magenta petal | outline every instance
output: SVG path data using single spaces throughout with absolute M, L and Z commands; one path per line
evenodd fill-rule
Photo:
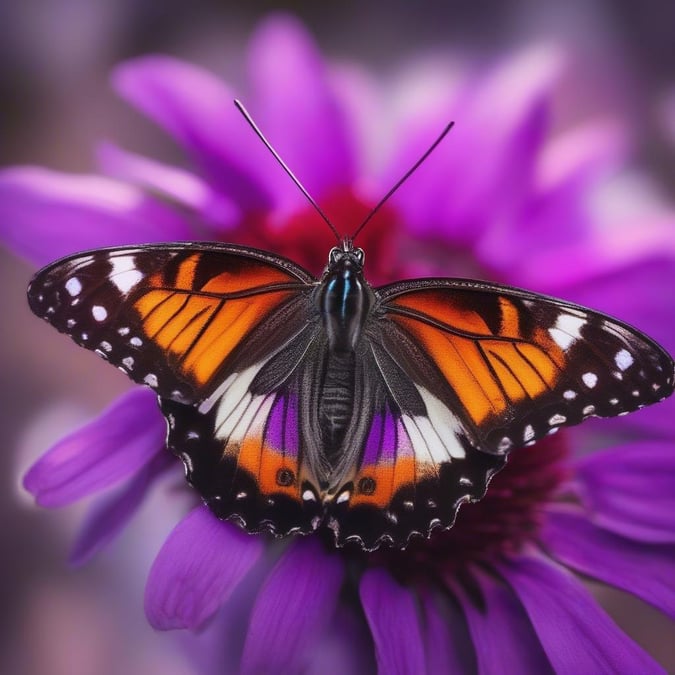
M 426 667 L 424 644 L 417 609 L 416 599 L 409 590 L 401 586 L 384 570 L 377 568 L 368 571 L 363 575 L 360 588 L 361 601 L 374 639 L 379 673 L 427 673 Z
M 154 480 L 165 470 L 176 465 L 175 458 L 164 447 L 143 467 L 136 474 L 123 489 L 94 506 L 81 529 L 71 551 L 70 560 L 71 565 L 79 566 L 87 562 L 119 534 L 137 511 Z
M 280 170 L 233 104 L 234 95 L 223 82 L 209 72 L 171 57 L 155 55 L 142 57 L 117 66 L 113 74 L 113 84 L 118 92 L 171 134 L 185 149 L 210 182 L 244 209 L 265 209 L 270 207 L 272 197 L 268 188 L 266 175 Z
M 135 388 L 120 398 L 95 420 L 64 438 L 49 450 L 29 469 L 24 478 L 24 487 L 35 496 L 37 503 L 46 507 L 56 507 L 63 506 L 108 487 L 135 473 L 150 460 L 165 443 L 166 427 L 157 406 L 155 393 L 146 388 Z
M 476 646 L 476 655 L 479 673 L 499 673 L 506 662 L 514 673 L 535 673 L 543 675 L 551 672 L 551 666 L 526 613 L 511 589 L 499 580 L 483 572 L 476 570 L 474 576 L 480 590 L 481 598 L 467 592 L 459 585 L 455 585 L 455 593 L 461 602 L 469 628 L 472 643 Z
M 107 174 L 161 194 L 196 212 L 208 224 L 220 230 L 231 230 L 241 219 L 241 212 L 234 202 L 221 193 L 216 192 L 208 183 L 188 171 L 164 164 L 121 149 L 112 143 L 104 143 L 99 148 L 97 155 L 99 163 Z
M 539 556 L 535 557 L 522 557 L 499 566 L 499 570 L 521 601 L 555 673 L 662 673 L 663 669 L 643 650 L 617 627 L 584 587 L 565 569 Z
M 96 176 L 64 174 L 40 168 L 22 167 L 4 170 L 0 175 L 0 240 L 18 254 L 38 264 L 42 264 L 74 252 L 104 246 L 190 239 L 194 236 L 188 225 L 177 214 L 136 188 L 108 178 Z
M 320 52 L 301 23 L 290 16 L 278 15 L 263 23 L 253 36 L 250 47 L 249 70 L 256 94 L 255 116 L 259 124 L 277 150 L 312 195 L 319 200 L 327 191 L 352 184 L 355 172 L 354 149 L 346 115 L 330 85 Z M 276 172 L 279 194 L 287 194 L 292 201 L 299 201 L 303 198 L 282 172 Z
M 311 649 L 333 616 L 344 574 L 342 562 L 339 556 L 329 554 L 315 538 L 298 538 L 292 542 L 270 574 L 259 594 L 253 609 L 243 653 L 241 669 L 242 673 L 302 672 L 311 654 Z
M 263 549 L 262 539 L 244 532 L 232 524 L 218 520 L 204 504 L 196 508 L 174 528 L 161 549 L 150 570 L 145 593 L 145 609 L 148 620 L 152 626 L 160 630 L 183 628 L 197 629 L 213 616 L 257 561 Z
M 622 589 L 650 603 L 675 619 L 675 546 L 649 545 L 629 540 L 594 526 L 583 514 L 569 510 L 550 511 L 545 525 L 540 533 L 541 540 L 547 547 L 550 554 L 576 571 Z
M 579 488 L 579 495 L 590 512 L 592 521 L 606 529 L 623 536 L 645 542 L 660 543 L 675 543 L 675 455 L 671 442 L 640 442 L 587 456 L 578 462 L 576 471 Z

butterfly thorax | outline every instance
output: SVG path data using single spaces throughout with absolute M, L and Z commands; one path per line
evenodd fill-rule
M 363 251 L 349 247 L 345 249 L 332 249 L 329 264 L 318 289 L 317 300 L 327 340 L 327 352 L 324 365 L 319 404 L 319 420 L 325 457 L 330 465 L 334 465 L 338 458 L 345 434 L 354 413 L 355 353 L 362 335 L 363 328 L 373 303 L 373 293 L 363 276 Z

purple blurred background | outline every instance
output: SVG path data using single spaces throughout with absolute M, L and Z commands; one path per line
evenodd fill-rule
M 19 485 L 19 475 L 52 441 L 93 415 L 128 386 L 126 378 L 55 333 L 29 313 L 24 292 L 32 267 L 0 250 L 0 300 L 4 318 L 0 324 L 1 421 L 4 442 L 0 494 L 0 516 L 4 537 L 1 567 L 3 607 L 0 629 L 0 672 L 58 675 L 160 673 L 170 675 L 194 672 L 169 636 L 155 634 L 146 624 L 142 609 L 143 583 L 153 557 L 183 505 L 156 493 L 118 543 L 80 571 L 67 568 L 68 547 L 84 512 L 81 506 L 54 513 L 34 507 Z M 487 60 L 525 44 L 556 40 L 570 47 L 584 78 L 566 78 L 559 103 L 568 119 L 602 111 L 616 114 L 636 131 L 632 162 L 652 177 L 654 190 L 666 197 L 675 193 L 675 40 L 675 4 L 666 0 L 639 3 L 606 0 L 566 2 L 518 0 L 441 3 L 382 0 L 368 3 L 344 2 L 328 7 L 305 1 L 284 4 L 307 23 L 327 57 L 336 61 L 357 62 L 387 77 L 418 55 L 439 49 Z M 94 169 L 93 148 L 102 138 L 113 138 L 124 147 L 167 160 L 180 160 L 162 133 L 117 99 L 106 83 L 111 66 L 126 58 L 148 52 L 165 52 L 207 66 L 235 84 L 243 84 L 240 74 L 245 43 L 260 16 L 281 6 L 273 2 L 237 4 L 208 1 L 57 0 L 2 3 L 0 10 L 0 148 L 2 164 L 37 164 L 64 171 L 86 172 Z M 661 661 L 675 667 L 674 641 L 664 639 L 670 627 L 655 610 L 615 593 L 606 598 L 618 622 Z

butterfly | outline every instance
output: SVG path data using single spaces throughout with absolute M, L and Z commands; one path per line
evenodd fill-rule
M 250 532 L 269 531 L 280 536 L 329 528 L 338 547 L 352 542 L 369 551 L 383 544 L 404 548 L 412 537 L 451 527 L 461 504 L 483 498 L 491 478 L 503 467 L 511 451 L 592 416 L 607 417 L 624 414 L 663 399 L 673 393 L 674 365 L 669 355 L 651 339 L 621 321 L 571 303 L 503 285 L 464 279 L 412 279 L 374 288 L 365 280 L 363 251 L 345 237 L 330 251 L 324 275 L 317 278 L 287 258 L 252 248 L 216 243 L 183 243 L 117 247 L 76 254 L 45 267 L 33 279 L 27 292 L 31 310 L 62 332 L 156 392 L 168 428 L 167 447 L 184 462 L 187 479 L 218 518 L 233 520 Z

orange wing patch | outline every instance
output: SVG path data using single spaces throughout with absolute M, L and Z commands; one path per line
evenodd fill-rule
M 474 423 L 479 424 L 489 417 L 502 415 L 514 404 L 528 398 L 534 398 L 553 388 L 558 380 L 564 360 L 563 352 L 543 330 L 535 333 L 536 342 L 526 341 L 516 335 L 496 335 L 487 332 L 487 325 L 481 327 L 478 320 L 462 311 L 457 317 L 446 309 L 444 322 L 451 331 L 466 330 L 472 334 L 464 337 L 406 316 L 392 315 L 394 321 L 417 339 L 459 397 Z M 517 316 L 509 302 L 502 319 L 506 333 L 517 333 Z M 476 334 L 479 329 L 484 333 L 484 337 Z M 422 306 L 415 304 L 417 311 Z M 447 320 L 450 315 L 452 323 Z

